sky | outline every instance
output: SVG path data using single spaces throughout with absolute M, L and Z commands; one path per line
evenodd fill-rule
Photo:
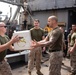
M 0 2 L 0 11 L 2 11 L 2 14 L 0 14 L 1 17 L 2 17 L 3 20 L 5 17 L 6 16 L 1 16 L 1 15 L 8 15 L 9 18 L 10 16 L 10 6 L 12 9 L 12 16 L 13 16 L 17 8 L 17 6 L 15 5 L 7 4 L 9 3 Z

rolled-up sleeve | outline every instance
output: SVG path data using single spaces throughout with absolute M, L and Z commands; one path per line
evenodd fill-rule
M 54 43 L 55 42 L 56 42 L 60 35 L 60 32 L 58 31 L 53 31 L 51 35 L 49 34 L 48 33 L 49 38 L 50 36 L 49 41 Z

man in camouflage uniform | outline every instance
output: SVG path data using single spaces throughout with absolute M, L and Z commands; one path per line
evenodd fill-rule
M 71 47 L 69 51 L 70 53 L 71 66 L 71 71 L 70 75 L 76 75 L 76 24 L 73 24 L 73 29 L 74 31 L 71 37 L 71 41 L 70 46 Z
M 40 75 L 44 75 L 40 72 L 41 66 L 40 67 L 41 63 L 41 59 L 42 53 L 41 47 L 39 47 L 35 49 L 30 51 L 29 58 L 28 67 L 28 71 L 29 75 L 31 75 L 31 71 L 33 70 L 34 64 L 34 60 L 36 60 L 36 64 L 35 62 L 36 66 L 37 74 Z M 44 37 L 44 33 L 43 29 L 39 27 L 40 22 L 38 21 L 40 20 L 36 19 L 34 21 L 34 27 L 30 30 L 31 34 L 32 41 L 33 40 L 39 41 L 42 40 Z
M 75 27 L 72 23 L 72 29 L 70 29 L 70 32 L 67 37 L 68 43 L 68 48 L 67 57 L 71 58 L 70 57 L 70 53 L 69 52 L 71 40 L 71 37 L 74 31 L 74 27 Z
M 57 17 L 55 16 L 50 16 L 48 19 L 48 23 L 49 27 L 52 27 L 54 29 L 50 32 L 49 33 L 45 39 L 44 40 L 37 42 L 35 40 L 33 44 L 32 42 L 32 48 L 36 48 L 42 46 L 49 46 L 50 58 L 50 64 L 49 71 L 49 75 L 61 75 L 61 71 L 60 73 L 61 69 L 62 61 L 63 54 L 62 54 L 63 40 L 62 42 L 63 38 L 63 33 L 62 33 L 60 28 L 59 28 L 57 23 L 58 21 Z
M 5 59 L 6 54 L 7 50 L 7 49 L 14 50 L 14 46 L 13 48 L 12 44 L 19 41 L 19 37 L 18 36 L 12 37 L 12 38 L 9 42 L 8 38 L 9 37 L 5 35 L 6 31 L 6 27 L 5 23 L 1 22 L 0 23 L 0 75 L 12 75 L 11 69 L 8 63 Z

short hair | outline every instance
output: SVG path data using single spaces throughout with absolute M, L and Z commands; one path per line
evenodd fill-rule
M 72 24 L 72 26 L 76 26 L 76 24 Z
M 58 22 L 58 18 L 55 16 L 50 16 L 49 19 L 56 20 L 54 21 Z
M 40 23 L 39 19 L 38 19 L 33 20 Z
M 0 25 L 5 25 L 5 23 L 4 22 L 0 22 Z

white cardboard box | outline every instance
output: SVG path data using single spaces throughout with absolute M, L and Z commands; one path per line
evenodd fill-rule
M 13 37 L 14 36 L 18 35 L 20 37 L 20 41 L 16 43 L 14 43 L 15 52 L 16 51 L 23 50 L 30 49 L 31 41 L 31 39 L 30 30 L 26 30 L 24 31 L 18 31 L 13 33 Z

